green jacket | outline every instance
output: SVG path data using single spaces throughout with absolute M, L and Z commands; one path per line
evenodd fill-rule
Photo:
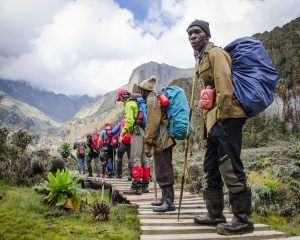
M 139 111 L 138 102 L 132 99 L 128 99 L 124 104 L 125 110 L 125 118 L 126 122 L 120 134 L 122 136 L 124 136 L 125 133 L 129 133 L 132 134 L 134 129 L 135 121 L 138 115 Z
M 201 89 L 205 88 L 208 85 L 215 87 L 216 91 L 216 99 L 215 104 L 213 109 L 209 110 L 203 110 L 203 115 L 207 133 L 208 135 L 212 127 L 217 121 L 222 121 L 228 118 L 245 118 L 246 116 L 245 112 L 238 101 L 233 95 L 234 89 L 231 78 L 231 59 L 228 53 L 222 49 L 216 46 L 211 42 L 209 42 L 204 51 L 204 54 L 200 62 L 197 67 L 196 72 L 199 80 L 200 78 Z
M 145 145 L 145 149 L 151 151 L 153 148 L 153 153 L 158 153 L 171 146 L 175 144 L 175 141 L 171 138 L 166 130 L 166 126 L 168 125 L 168 121 L 166 113 L 162 107 L 160 102 L 157 98 L 154 92 L 148 96 L 147 101 L 147 122 L 145 132 L 145 139 L 144 141 Z

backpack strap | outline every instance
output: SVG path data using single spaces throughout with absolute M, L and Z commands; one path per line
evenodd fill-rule
M 165 147 L 165 142 L 162 135 L 162 128 L 165 128 L 166 130 L 166 126 L 165 126 L 161 123 L 160 122 L 160 127 L 159 132 L 160 130 L 160 136 L 162 143 L 164 149 Z

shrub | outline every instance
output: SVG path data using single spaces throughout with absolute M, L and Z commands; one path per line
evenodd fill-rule
M 58 171 L 56 170 L 63 170 L 65 169 L 65 165 L 64 160 L 57 158 L 56 158 L 51 161 L 49 171 L 53 174 L 54 174 Z
M 59 147 L 58 151 L 60 155 L 64 158 L 68 158 L 70 155 L 70 144 L 65 142 L 66 143 L 64 143 Z
M 16 132 L 14 132 L 12 136 L 12 140 L 11 140 L 13 144 L 19 148 L 20 148 L 22 154 L 26 148 L 31 142 L 34 138 L 36 136 L 32 133 L 30 133 L 25 129 L 21 128 Z
M 59 207 L 66 209 L 77 210 L 80 208 L 80 204 L 81 202 L 80 197 L 79 195 L 85 191 L 77 187 L 78 182 L 81 178 L 77 177 L 73 179 L 72 178 L 69 170 L 57 170 L 55 177 L 51 172 L 48 175 L 48 177 L 49 183 L 47 187 L 50 192 L 50 194 L 45 198 L 46 202 L 50 205 L 54 205 L 54 204 Z

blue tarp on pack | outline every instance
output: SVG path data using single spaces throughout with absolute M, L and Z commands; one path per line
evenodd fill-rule
M 257 38 L 251 37 L 243 37 L 234 41 L 225 47 L 224 50 L 228 52 L 232 59 L 232 79 L 234 87 L 234 94 L 239 101 L 246 112 L 247 116 L 250 117 L 254 116 L 261 112 L 273 102 L 276 86 L 278 79 L 278 74 L 272 62 L 262 44 Z

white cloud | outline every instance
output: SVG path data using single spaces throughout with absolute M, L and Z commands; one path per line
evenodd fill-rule
M 184 0 L 180 1 L 172 0 L 164 0 L 160 6 L 155 0 L 149 11 L 149 15 L 141 25 L 134 25 L 133 14 L 126 9 L 122 9 L 111 0 L 81 0 L 73 1 L 51 0 L 28 0 L 24 1 L 10 0 L 0 0 L 0 31 L 4 37 L 0 39 L 0 77 L 10 79 L 23 79 L 38 87 L 68 94 L 98 94 L 113 90 L 127 83 L 133 68 L 147 61 L 163 62 L 180 67 L 193 67 L 192 51 L 188 42 L 185 30 L 189 23 L 196 18 L 203 19 L 210 22 L 212 41 L 219 45 L 224 46 L 235 38 L 265 31 L 284 24 L 299 15 L 297 0 L 289 0 L 285 1 L 277 0 L 256 1 L 238 0 Z

